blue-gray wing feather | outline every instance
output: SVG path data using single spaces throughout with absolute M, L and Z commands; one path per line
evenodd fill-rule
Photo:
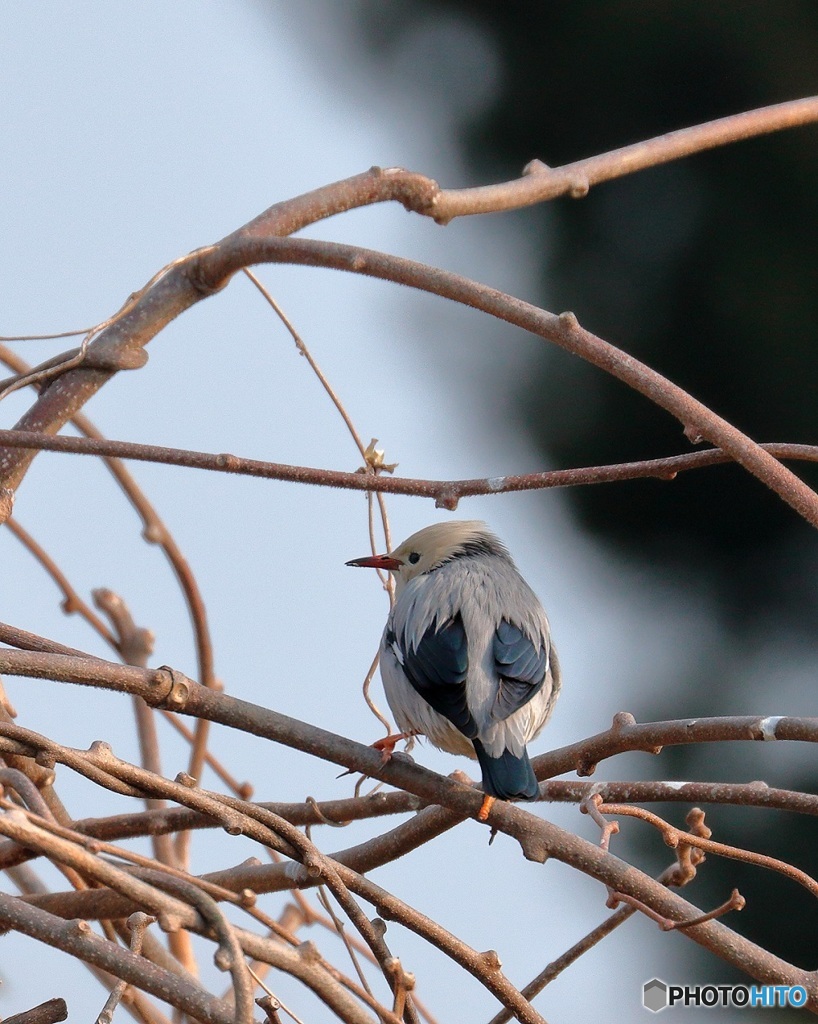
M 468 672 L 468 642 L 460 613 L 441 625 L 432 623 L 414 649 L 407 643 L 407 650 L 402 650 L 404 671 L 413 688 L 433 709 L 446 718 L 467 737 L 474 738 L 478 733 L 477 727 L 467 705 L 466 694 L 466 680 Z
M 500 678 L 499 687 L 492 714 L 494 720 L 503 721 L 526 704 L 540 691 L 544 683 L 548 665 L 548 646 L 544 639 L 539 647 L 518 627 L 503 618 L 494 634 L 493 649 L 496 670 Z

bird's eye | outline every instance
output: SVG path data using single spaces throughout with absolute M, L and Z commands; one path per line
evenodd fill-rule
M 411 564 L 415 564 L 419 561 L 421 556 L 418 552 L 411 552 L 408 556 L 408 560 Z

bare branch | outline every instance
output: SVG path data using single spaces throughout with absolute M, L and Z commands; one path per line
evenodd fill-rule
M 250 263 L 271 261 L 334 268 L 407 285 L 473 307 L 548 340 L 611 374 L 680 420 L 689 439 L 707 440 L 725 451 L 784 499 L 813 525 L 818 525 L 818 495 L 747 436 L 663 376 L 620 349 L 583 329 L 572 312 L 556 315 L 458 275 L 401 258 L 356 247 L 304 239 L 270 238 L 248 241 L 237 238 L 218 252 L 226 275 Z M 453 506 L 444 495 L 437 502 L 445 507 L 454 507 L 457 497 L 452 495 Z
M 130 932 L 130 950 L 138 956 L 142 951 L 143 940 L 146 929 L 154 919 L 142 913 L 135 913 L 127 920 Z M 127 983 L 120 980 L 111 992 L 97 1019 L 97 1024 L 111 1024 L 114 1012 L 124 996 L 127 989 Z
M 442 191 L 435 199 L 433 217 L 444 224 L 454 217 L 515 209 L 566 195 L 575 198 L 585 197 L 592 186 L 712 148 L 787 128 L 796 127 L 818 120 L 818 98 L 812 97 L 777 104 L 707 122 L 696 126 L 671 132 L 655 138 L 557 168 L 550 168 L 537 159 L 526 167 L 526 177 L 502 184 L 467 189 Z
M 619 804 L 604 805 L 600 803 L 599 810 L 601 814 L 619 814 L 637 818 L 650 824 L 659 830 L 666 844 L 675 848 L 681 845 L 691 846 L 705 852 L 765 868 L 780 873 L 806 888 L 813 896 L 818 897 L 818 882 L 806 873 L 779 859 L 711 840 L 706 837 L 679 829 L 658 816 L 642 808 Z
M 67 1018 L 68 1012 L 65 1000 L 58 998 L 53 998 L 29 1010 L 4 1018 L 4 1024 L 54 1024 Z
M 810 98 L 742 114 L 644 144 L 615 151 L 593 163 L 586 160 L 562 169 L 563 180 L 553 180 L 539 163 L 516 187 L 501 186 L 497 201 L 473 189 L 465 201 L 462 191 L 448 201 L 435 182 L 423 176 L 397 168 L 375 169 L 276 204 L 217 244 L 179 258 L 161 270 L 140 290 L 130 297 L 118 313 L 96 329 L 83 363 L 63 373 L 60 388 L 47 388 L 16 426 L 21 430 L 56 433 L 114 373 L 144 365 L 143 347 L 168 323 L 192 305 L 223 287 L 234 271 L 271 256 L 250 256 L 256 242 L 289 235 L 317 221 L 351 209 L 386 201 L 398 201 L 411 210 L 445 221 L 458 214 L 458 206 L 468 213 L 536 202 L 560 192 L 585 194 L 590 184 L 721 144 L 818 119 L 818 100 Z M 35 454 L 30 450 L 17 451 L 0 448 L 0 486 L 13 493 Z M 718 439 L 707 429 L 699 430 L 698 417 L 684 420 L 686 428 L 697 431 L 735 456 L 731 446 L 741 435 Z M 772 465 L 753 452 L 746 467 L 783 484 Z M 794 481 L 787 481 L 800 512 L 812 503 Z M 575 320 L 565 322 L 566 334 L 579 335 Z M 239 250 L 247 255 L 237 260 Z
M 44 911 L 0 892 L 0 925 L 11 928 L 103 969 L 143 990 L 164 1000 L 204 1024 L 235 1024 L 232 1011 L 222 1008 L 220 1002 L 186 979 L 157 967 L 144 958 L 100 938 L 82 921 L 64 921 Z
M 649 478 L 671 482 L 679 473 L 734 462 L 732 457 L 718 448 L 663 458 L 618 464 L 459 480 L 436 480 L 395 476 L 371 476 L 353 472 L 267 462 L 224 453 L 217 454 L 109 439 L 94 440 L 87 438 L 0 430 L 0 443 L 10 447 L 28 447 L 39 450 L 133 460 L 312 485 L 371 492 L 433 498 L 438 506 L 455 507 L 461 498 L 578 486 L 584 486 Z M 757 445 L 776 460 L 818 462 L 818 446 L 786 443 L 764 443 Z
M 588 783 L 559 780 L 552 780 L 540 784 L 540 798 L 547 801 L 579 803 L 592 793 L 599 795 L 605 803 L 683 802 L 688 803 L 710 803 L 762 807 L 818 816 L 818 795 L 774 788 L 761 781 L 746 783 L 662 781 L 604 782 Z
M 592 775 L 600 761 L 628 750 L 636 750 L 659 755 L 663 746 L 704 742 L 728 741 L 757 741 L 766 742 L 778 740 L 818 742 L 818 719 L 781 716 L 739 716 L 715 718 L 686 719 L 675 721 L 638 724 L 630 713 L 620 712 L 614 718 L 612 728 L 594 736 L 535 758 L 533 762 L 538 779 L 550 778 L 568 771 L 575 771 L 582 776 Z
M 197 583 L 188 563 L 162 519 L 139 487 L 128 469 L 117 458 L 105 458 L 107 467 L 136 511 L 143 523 L 143 537 L 150 543 L 160 546 L 174 571 L 186 601 L 195 635 L 200 681 L 210 686 L 214 676 L 212 646 L 204 603 Z M 72 416 L 72 421 L 85 437 L 94 441 L 104 441 L 102 435 L 88 418 L 80 412 Z M 26 373 L 29 367 L 17 354 L 0 345 L 0 359 L 19 373 Z M 64 591 L 67 604 L 64 610 L 75 611 L 72 601 L 78 597 L 72 590 L 70 595 Z M 58 585 L 63 586 L 64 578 L 60 579 L 55 576 Z M 47 570 L 52 571 L 53 567 L 46 565 Z M 0 515 L 0 523 L 5 516 Z
M 482 801 L 479 791 L 396 758 L 384 765 L 376 751 L 241 700 L 177 678 L 175 702 L 183 713 L 200 716 L 315 753 L 321 757 L 385 779 L 464 816 L 477 817 Z M 580 868 L 615 892 L 623 892 L 671 920 L 690 921 L 702 912 L 666 890 L 662 886 L 605 851 L 514 806 L 497 801 L 489 814 L 488 824 L 518 839 L 526 858 L 540 862 L 551 856 Z M 666 743 L 718 738 L 747 739 L 770 737 L 811 741 L 818 739 L 818 720 L 783 718 L 774 720 L 758 718 L 710 719 L 638 727 L 628 716 L 619 716 L 618 729 L 577 746 L 580 756 L 592 751 L 596 759 L 618 742 L 622 749 L 644 749 L 649 734 L 655 751 L 660 736 Z M 168 692 L 169 670 L 152 673 L 126 666 L 111 666 L 96 661 L 77 664 L 78 658 L 0 650 L 0 671 L 54 676 L 134 692 L 142 690 L 155 701 Z M 684 934 L 757 978 L 804 985 L 810 995 L 810 1004 L 818 1008 L 818 984 L 812 977 L 739 936 L 715 920 L 686 928 Z M 87 754 L 83 761 L 47 742 L 48 754 L 90 775 Z M 336 862 L 332 870 L 354 891 L 364 894 L 360 883 Z M 39 743 L 24 730 L 5 725 L 0 734 L 23 736 L 23 744 Z M 99 746 L 94 748 L 94 760 L 112 767 L 111 754 Z M 204 793 L 190 790 L 183 801 L 203 808 Z M 173 784 L 165 783 L 161 795 L 176 794 Z

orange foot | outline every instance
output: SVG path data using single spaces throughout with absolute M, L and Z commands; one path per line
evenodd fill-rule
M 387 763 L 394 754 L 395 746 L 402 740 L 410 738 L 418 734 L 412 731 L 388 735 L 370 745 L 376 749 L 381 751 L 383 763 Z
M 482 822 L 486 822 L 492 807 L 495 802 L 496 798 L 489 795 L 485 795 L 480 809 L 477 816 L 478 820 Z

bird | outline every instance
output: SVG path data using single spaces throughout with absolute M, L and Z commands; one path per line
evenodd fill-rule
M 546 613 L 501 540 L 482 521 L 450 520 L 422 528 L 389 553 L 352 559 L 346 565 L 389 570 L 395 581 L 394 601 L 380 643 L 380 671 L 387 699 L 401 733 L 376 743 L 390 754 L 399 739 L 424 734 L 433 745 L 445 751 L 478 759 L 485 797 L 477 818 L 485 822 L 495 799 L 530 800 L 538 796 L 538 786 L 526 747 L 540 732 L 550 716 L 561 687 L 561 675 Z

